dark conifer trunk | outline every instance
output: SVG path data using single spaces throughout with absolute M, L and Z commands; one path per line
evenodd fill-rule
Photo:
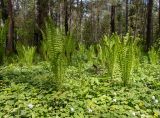
M 34 38 L 34 44 L 36 45 L 38 50 L 39 50 L 41 39 L 42 41 L 42 35 L 41 30 L 42 30 L 45 23 L 45 21 L 48 16 L 48 1 L 50 0 L 37 0 L 37 9 L 36 20 L 36 24 Z
M 115 6 L 112 5 L 111 8 L 111 34 L 114 33 L 115 33 Z
M 82 25 L 83 13 L 83 2 L 84 1 L 80 0 L 80 17 L 79 15 L 80 19 L 80 24 L 79 22 L 80 28 L 80 41 L 82 41 Z
M 126 0 L 126 34 L 128 31 L 128 0 Z
M 150 48 L 152 43 L 152 12 L 153 4 L 153 0 L 149 0 L 147 10 L 147 30 L 146 34 L 147 32 L 146 37 L 147 35 L 146 40 L 146 49 L 144 50 L 149 51 Z
M 64 0 L 64 5 L 65 19 L 65 25 L 64 23 L 65 31 L 65 35 L 67 35 L 69 31 L 68 20 L 68 4 L 67 0 Z
M 14 24 L 13 11 L 12 0 L 8 0 L 8 14 L 9 24 L 8 37 L 7 41 L 6 50 L 7 55 L 8 55 L 14 52 Z
M 160 34 L 160 0 L 159 1 L 159 36 Z
M 4 0 L 0 0 L 1 2 L 1 8 L 2 20 L 4 24 L 5 22 L 8 18 L 7 8 L 5 4 L 4 5 Z

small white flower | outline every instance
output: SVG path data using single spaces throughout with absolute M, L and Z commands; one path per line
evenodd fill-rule
M 1 27 L 4 27 L 4 24 L 1 18 Z
M 25 115 L 26 113 L 26 111 L 25 110 L 21 110 L 21 115 Z
M 152 100 L 155 100 L 155 96 L 152 96 Z
M 18 109 L 19 108 L 14 108 L 12 112 L 16 112 Z
M 145 114 L 143 114 L 142 113 L 141 118 L 145 118 Z
M 28 103 L 28 106 L 31 110 L 32 109 L 34 105 L 30 103 L 29 105 Z
M 93 110 L 89 108 L 88 107 L 88 112 L 91 113 L 93 112 Z
M 115 97 L 117 95 L 115 91 L 113 94 Z
M 74 108 L 72 106 L 70 109 L 71 112 L 74 112 Z
M 158 100 L 156 98 L 154 102 L 156 105 L 158 102 Z
M 136 116 L 136 113 L 134 112 L 131 113 L 133 114 L 131 115 Z
M 118 101 L 114 98 L 113 101 L 114 102 Z

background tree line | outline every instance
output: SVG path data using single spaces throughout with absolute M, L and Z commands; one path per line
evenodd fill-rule
M 160 0 L 28 0 L 0 0 L 1 16 L 0 14 L 1 22 L 1 26 L 2 28 L 6 22 L 8 25 L 6 45 L 6 54 L 8 55 L 16 51 L 15 46 L 18 41 L 25 45 L 33 45 L 37 47 L 37 51 L 39 51 L 40 46 L 42 39 L 43 41 L 41 30 L 43 30 L 45 22 L 49 16 L 55 24 L 66 36 L 69 35 L 73 37 L 76 42 L 83 42 L 88 45 L 93 44 L 99 42 L 102 37 L 106 34 L 111 35 L 112 33 L 116 33 L 122 36 L 129 32 L 133 37 L 141 36 L 142 41 L 145 51 L 148 51 L 154 42 L 157 48 L 159 48 L 160 24 Z

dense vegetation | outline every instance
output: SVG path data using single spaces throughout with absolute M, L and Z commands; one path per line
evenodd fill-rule
M 123 38 L 123 43 L 117 34 L 110 37 L 105 36 L 101 43 L 91 46 L 87 49 L 84 44 L 79 44 L 78 50 L 70 50 L 70 46 L 74 44 L 71 38 L 65 39 L 69 41 L 63 46 L 63 42 L 55 30 L 51 28 L 47 27 L 48 29 L 45 36 L 47 37 L 44 45 L 50 45 L 50 48 L 44 49 L 44 51 L 48 50 L 47 53 L 43 52 L 44 56 L 48 61 L 37 61 L 37 57 L 35 57 L 35 47 L 30 47 L 32 48 L 22 46 L 18 53 L 18 57 L 14 57 L 14 63 L 1 67 L 0 72 L 1 83 L 0 98 L 0 116 L 3 117 L 42 117 L 51 117 L 55 116 L 60 117 L 105 117 L 153 117 L 158 118 L 160 114 L 159 93 L 160 95 L 160 70 L 158 54 L 153 48 L 148 54 L 148 57 L 143 54 L 137 46 L 136 41 L 132 42 L 133 38 L 128 35 Z M 54 38 L 52 34 L 56 33 Z M 99 53 L 96 53 L 97 49 Z
M 129 8 L 129 1 L 126 0 L 126 19 L 125 28 L 123 24 L 122 14 L 116 15 L 115 9 L 120 9 L 124 1 L 112 2 L 107 1 L 111 6 L 111 23 L 111 27 L 107 27 L 107 19 L 104 23 L 105 16 L 101 17 L 100 14 L 96 14 L 103 22 L 99 21 L 95 21 L 95 28 L 90 21 L 95 18 L 88 12 L 89 8 L 83 6 L 92 5 L 101 5 L 94 8 L 93 6 L 92 10 L 98 10 L 105 1 L 77 1 L 76 5 L 70 1 L 59 2 L 52 0 L 37 1 L 36 3 L 19 0 L 15 2 L 11 0 L 5 1 L 1 0 L 1 14 L 2 24 L 0 28 L 0 118 L 160 118 L 160 52 L 159 33 L 160 29 L 153 27 L 154 25 L 152 18 L 157 17 L 156 10 L 152 11 L 156 3 L 151 0 L 141 2 L 134 0 L 130 1 L 133 6 Z M 147 34 L 141 32 L 138 16 L 140 13 L 134 13 L 140 3 L 145 6 L 143 10 L 147 7 L 147 14 L 150 18 L 143 24 Z M 23 3 L 24 1 L 29 7 L 25 14 L 13 14 L 15 10 L 24 11 L 20 9 L 16 10 L 18 5 L 27 10 Z M 62 22 L 52 16 L 56 13 L 60 13 L 56 9 L 64 7 L 65 14 L 60 12 Z M 36 14 L 36 25 L 26 14 L 33 15 L 32 7 L 37 7 Z M 77 21 L 73 18 L 68 18 L 76 8 L 79 17 L 83 19 Z M 121 26 L 120 33 L 115 27 L 115 17 L 120 17 Z M 19 18 L 20 22 L 14 26 L 14 18 L 23 17 L 28 18 L 26 21 Z M 46 16 L 46 10 L 47 8 L 54 14 Z M 136 18 L 136 25 L 134 23 L 134 14 Z M 75 22 L 76 29 L 72 28 Z M 28 26 L 31 26 L 34 30 L 29 29 Z M 54 2 L 56 11 L 52 5 Z M 8 4 L 8 10 L 4 9 Z M 25 21 L 29 25 L 25 26 Z M 80 15 L 82 11 L 82 16 Z M 133 14 L 133 16 L 128 14 Z M 71 20 L 69 25 L 69 20 Z M 109 28 L 109 33 L 107 28 Z

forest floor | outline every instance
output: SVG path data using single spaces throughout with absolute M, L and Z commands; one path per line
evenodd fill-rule
M 16 117 L 26 118 L 30 117 L 37 118 L 99 118 L 138 118 L 160 118 L 160 66 L 158 65 L 142 64 L 132 75 L 130 80 L 130 84 L 126 87 L 123 86 L 121 80 L 117 75 L 114 79 L 110 79 L 106 77 L 106 72 L 102 69 L 96 69 L 90 64 L 85 64 L 82 69 L 77 68 L 79 67 L 69 66 L 65 71 L 62 86 L 58 91 L 55 91 L 55 87 L 51 79 L 51 71 L 50 66 L 47 62 L 43 62 L 36 65 L 29 66 L 25 66 L 13 64 L 6 66 L 0 67 L 0 118 L 18 118 Z

